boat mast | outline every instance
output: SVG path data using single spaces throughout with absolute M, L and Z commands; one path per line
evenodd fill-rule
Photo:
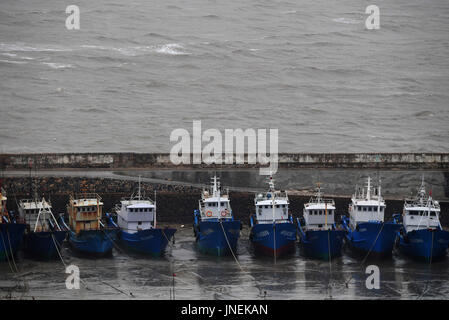
M 139 175 L 138 186 L 138 199 L 140 202 L 141 198 L 141 175 Z

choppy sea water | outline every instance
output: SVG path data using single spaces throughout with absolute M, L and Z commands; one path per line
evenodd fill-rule
M 191 129 L 193 119 L 202 120 L 203 128 L 279 128 L 279 150 L 287 152 L 446 152 L 449 145 L 449 99 L 449 4 L 447 0 L 343 1 L 225 1 L 123 0 L 75 1 L 81 12 L 81 30 L 66 31 L 66 3 L 54 0 L 3 0 L 0 4 L 0 152 L 52 152 L 113 151 L 168 152 L 171 147 L 169 135 L 176 128 Z M 380 30 L 365 30 L 365 7 L 374 3 L 380 7 Z
M 192 228 L 188 226 L 182 228 L 178 227 L 175 242 L 163 258 L 147 258 L 114 248 L 112 257 L 97 259 L 91 259 L 74 254 L 69 247 L 63 247 L 62 254 L 66 264 L 73 264 L 79 267 L 81 280 L 80 289 L 67 290 L 65 282 L 68 275 L 61 261 L 45 262 L 34 261 L 21 254 L 16 262 L 20 271 L 19 275 L 14 276 L 6 263 L 0 264 L 0 286 L 1 298 L 24 299 L 186 299 L 364 299 L 449 299 L 449 289 L 447 285 L 449 278 L 447 271 L 449 264 L 448 259 L 431 265 L 411 261 L 395 252 L 391 259 L 368 261 L 362 265 L 362 257 L 355 256 L 345 249 L 342 257 L 334 259 L 331 263 L 301 257 L 298 248 L 295 254 L 287 258 L 278 259 L 275 264 L 274 259 L 255 257 L 248 240 L 248 228 L 243 228 L 237 252 L 237 262 L 231 257 L 208 257 L 197 252 Z M 366 289 L 366 267 L 373 264 L 378 266 L 380 271 L 380 289 Z M 173 273 L 175 277 L 173 298 Z

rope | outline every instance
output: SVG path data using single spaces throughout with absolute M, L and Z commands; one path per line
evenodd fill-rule
M 241 270 L 241 271 L 245 272 L 241 265 L 238 261 L 230 244 L 227 236 L 222 223 L 222 222 L 221 218 L 219 221 L 224 235 L 229 248 L 235 261 Z
M 12 272 L 14 273 L 16 272 L 13 268 L 10 261 L 9 254 L 7 250 L 6 244 L 4 240 L 3 234 L 4 233 L 0 231 L 0 233 L 2 240 L 5 251 L 6 256 L 8 263 L 9 266 Z M 6 230 L 6 225 L 5 228 Z
M 11 256 L 13 263 L 14 266 L 16 270 L 16 272 L 20 272 L 19 271 L 15 262 L 14 255 L 12 249 L 11 241 L 10 240 L 9 230 L 10 229 L 6 228 L 8 238 L 10 253 L 11 251 Z

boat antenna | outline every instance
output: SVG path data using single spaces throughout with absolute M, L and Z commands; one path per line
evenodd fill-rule
M 141 198 L 141 175 L 137 176 L 139 177 L 138 182 L 138 199 L 140 202 Z

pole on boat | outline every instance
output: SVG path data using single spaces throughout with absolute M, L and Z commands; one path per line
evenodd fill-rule
M 154 191 L 154 228 L 156 228 L 157 219 L 156 218 L 156 213 L 157 215 L 156 211 L 157 209 L 156 198 L 156 188 Z

